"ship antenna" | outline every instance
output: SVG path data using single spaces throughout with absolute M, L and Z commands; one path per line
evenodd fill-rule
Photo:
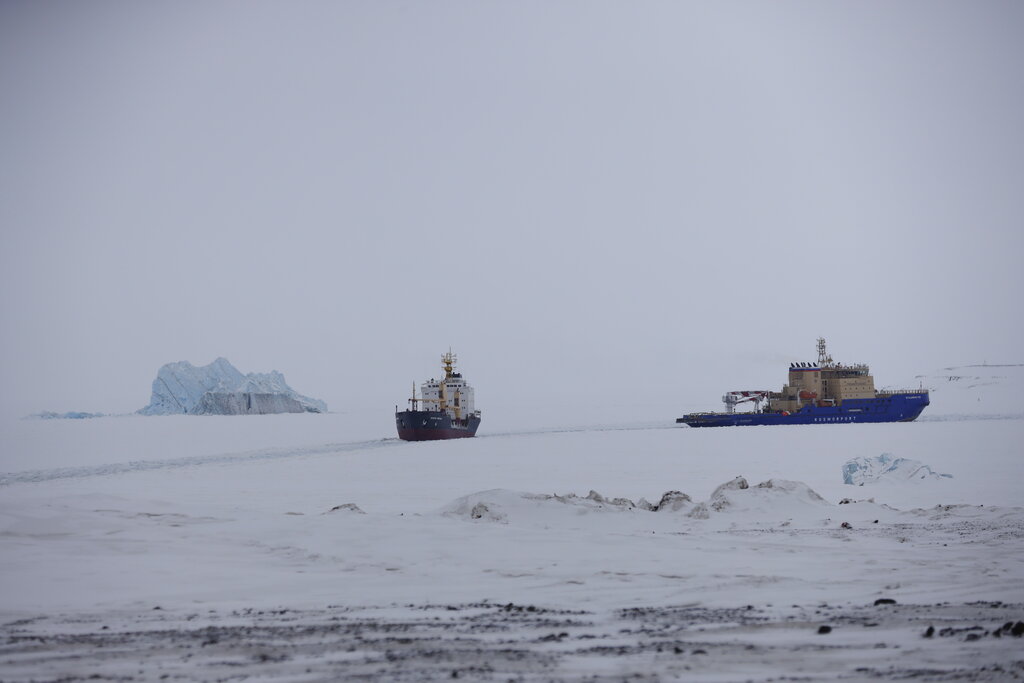
M 817 338 L 818 362 L 819 366 L 826 367 L 830 367 L 833 363 L 832 358 L 827 354 L 826 347 L 826 340 L 822 337 Z

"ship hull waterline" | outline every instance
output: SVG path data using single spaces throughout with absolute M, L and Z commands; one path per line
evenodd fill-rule
M 756 413 L 737 412 L 733 413 L 696 413 L 683 416 L 675 421 L 693 427 L 750 426 L 869 423 L 908 422 L 915 420 L 930 403 L 928 392 L 904 393 L 872 399 L 848 399 L 839 406 L 820 406 L 812 404 L 805 405 L 801 410 L 789 414 L 772 412 Z
M 408 441 L 444 440 L 449 439 L 474 437 L 480 423 L 480 417 L 472 416 L 463 420 L 454 420 L 444 411 L 417 411 L 407 410 L 396 413 L 396 425 L 399 438 Z

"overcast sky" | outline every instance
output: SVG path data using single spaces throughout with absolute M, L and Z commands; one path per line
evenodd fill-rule
M 605 409 L 673 415 L 684 407 L 718 408 L 723 390 L 781 388 L 789 361 L 814 359 L 815 338 L 824 335 L 836 360 L 870 363 L 880 387 L 952 364 L 1024 361 L 1024 275 L 1024 3 L 926 2 L 0 2 L 0 320 L 2 331 L 0 412 L 19 415 L 43 410 L 132 411 L 146 404 L 158 367 L 179 359 L 202 365 L 225 355 L 243 372 L 280 370 L 297 391 L 326 400 L 334 411 L 389 410 L 406 399 L 411 383 L 440 374 L 439 355 L 452 346 L 486 413 Z

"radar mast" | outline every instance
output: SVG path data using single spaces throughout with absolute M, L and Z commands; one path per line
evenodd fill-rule
M 442 361 L 446 374 L 444 379 L 450 379 L 452 377 L 457 359 L 456 355 L 452 353 L 451 348 L 447 353 L 442 356 Z
M 833 359 L 827 354 L 826 347 L 826 342 L 824 338 L 820 337 L 817 339 L 818 361 L 818 365 L 821 367 L 831 367 L 833 364 Z

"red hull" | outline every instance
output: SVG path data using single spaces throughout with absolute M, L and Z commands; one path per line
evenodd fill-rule
M 475 437 L 474 433 L 466 429 L 408 428 L 403 429 L 399 427 L 398 434 L 400 439 L 408 441 L 442 440 L 458 438 L 464 438 Z
M 403 440 L 412 441 L 441 440 L 474 437 L 480 422 L 479 416 L 474 415 L 464 420 L 455 421 L 446 413 L 442 411 L 405 411 L 396 413 L 396 425 L 399 438 Z

